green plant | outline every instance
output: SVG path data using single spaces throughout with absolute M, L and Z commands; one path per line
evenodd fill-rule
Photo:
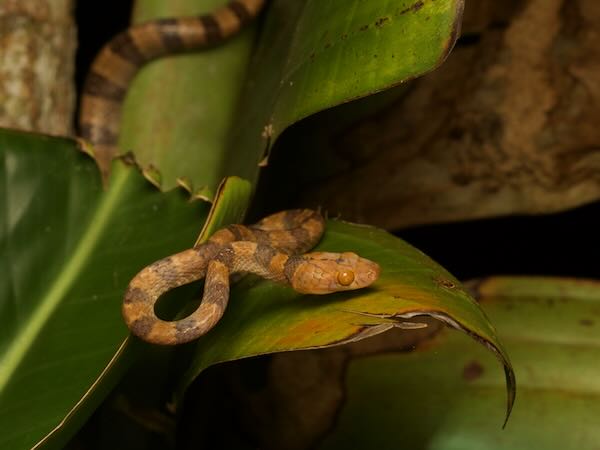
M 2 259 L 2 330 L 0 361 L 0 422 L 5 428 L 0 443 L 5 448 L 57 448 L 69 440 L 134 361 L 158 351 L 129 337 L 119 315 L 119 304 L 128 281 L 141 267 L 159 258 L 191 246 L 203 225 L 200 241 L 222 226 L 241 221 L 250 202 L 260 168 L 280 134 L 293 123 L 321 110 L 395 86 L 438 67 L 454 45 L 463 9 L 461 0 L 373 2 L 354 0 L 288 2 L 281 0 L 271 4 L 264 21 L 223 48 L 157 62 L 139 74 L 127 99 L 121 144 L 123 149 L 132 149 L 135 159 L 115 160 L 108 187 L 104 190 L 92 159 L 74 141 L 3 130 L 0 135 L 3 228 L 0 239 L 7 257 Z M 235 287 L 226 317 L 209 335 L 188 347 L 188 366 L 179 380 L 170 404 L 176 408 L 188 385 L 205 368 L 216 363 L 265 353 L 338 345 L 368 337 L 395 327 L 414 328 L 413 316 L 431 316 L 476 338 L 504 364 L 508 391 L 508 416 L 514 399 L 515 380 L 507 354 L 483 311 L 454 277 L 422 253 L 382 230 L 330 220 L 320 249 L 353 250 L 379 261 L 384 270 L 380 281 L 373 290 L 324 298 L 303 298 L 287 289 L 254 279 L 245 280 Z M 197 2 L 190 1 L 181 11 L 167 10 L 166 2 L 145 1 L 138 6 L 140 18 L 193 11 Z M 214 115 L 191 107 L 190 98 L 201 98 Z M 193 286 L 172 296 L 186 301 L 198 292 Z M 183 126 L 174 130 L 174 116 Z M 252 44 L 259 27 L 256 44 L 250 57 Z M 207 135 L 197 130 L 217 130 Z

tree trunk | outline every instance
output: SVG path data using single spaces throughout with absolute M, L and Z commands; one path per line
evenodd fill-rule
M 76 44 L 76 33 L 73 18 L 73 0 L 0 0 L 0 51 L 2 55 L 0 59 L 0 126 L 59 135 L 67 135 L 72 133 L 73 114 L 75 101 L 74 72 L 74 59 Z

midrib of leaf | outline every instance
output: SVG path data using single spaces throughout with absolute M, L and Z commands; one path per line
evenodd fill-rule
M 115 167 L 111 181 L 110 190 L 106 193 L 92 217 L 74 252 L 54 282 L 49 288 L 46 295 L 42 298 L 27 322 L 20 330 L 0 361 L 0 394 L 4 391 L 12 376 L 17 369 L 38 335 L 77 278 L 100 238 L 109 220 L 130 175 L 131 171 L 120 167 Z

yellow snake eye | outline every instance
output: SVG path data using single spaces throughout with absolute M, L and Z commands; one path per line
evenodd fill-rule
M 353 272 L 349 270 L 343 270 L 345 271 L 338 272 L 337 275 L 337 280 L 340 285 L 344 286 L 348 286 L 354 281 L 355 277 L 354 272 Z

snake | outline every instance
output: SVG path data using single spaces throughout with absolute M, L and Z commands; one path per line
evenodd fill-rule
M 230 278 L 240 273 L 252 273 L 269 280 L 285 284 L 303 294 L 323 294 L 362 288 L 370 285 L 379 277 L 379 264 L 352 253 L 306 252 L 316 245 L 324 232 L 325 221 L 317 211 L 302 209 L 284 211 L 268 216 L 253 226 L 231 225 L 216 232 L 203 244 L 159 260 L 142 269 L 130 282 L 123 297 L 122 312 L 125 321 L 132 334 L 147 342 L 163 345 L 183 344 L 199 338 L 213 328 L 223 315 L 229 300 Z M 84 83 L 79 115 L 79 135 L 93 146 L 95 158 L 104 181 L 108 178 L 112 159 L 118 155 L 118 139 L 122 104 L 130 83 L 143 65 L 162 56 L 215 46 L 234 36 L 256 17 L 264 6 L 265 0 L 234 0 L 210 13 L 193 17 L 158 19 L 135 25 L 118 34 L 104 46 L 94 60 Z M 155 315 L 155 304 L 169 290 L 205 278 L 203 297 L 198 308 L 188 316 L 178 320 L 166 321 Z
M 380 268 L 376 262 L 363 258 L 352 252 L 307 252 L 317 244 L 325 229 L 325 221 L 322 215 L 316 211 L 308 209 L 294 209 L 275 213 L 250 226 L 236 224 L 228 226 L 214 233 L 205 243 L 159 260 L 145 267 L 130 281 L 123 298 L 122 311 L 125 322 L 132 333 L 144 341 L 162 345 L 178 345 L 197 339 L 213 328 L 222 317 L 229 301 L 231 275 L 252 273 L 265 279 L 284 284 L 303 294 L 323 294 L 360 289 L 370 285 L 379 278 Z M 202 299 L 198 308 L 185 318 L 171 321 L 163 320 L 155 314 L 155 305 L 158 299 L 168 291 L 205 278 Z
M 142 66 L 153 60 L 164 56 L 216 46 L 239 33 L 243 28 L 255 18 L 264 6 L 265 0 L 234 0 L 210 13 L 193 17 L 165 18 L 145 22 L 132 26 L 113 37 L 99 52 L 92 64 L 83 86 L 79 111 L 79 136 L 93 145 L 96 162 L 105 181 L 108 177 L 112 160 L 118 154 L 118 141 L 122 104 L 130 83 Z

